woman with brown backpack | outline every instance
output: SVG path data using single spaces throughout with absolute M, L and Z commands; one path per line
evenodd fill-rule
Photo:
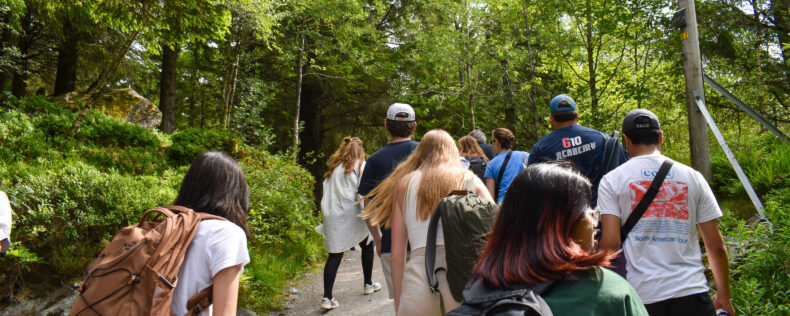
M 430 292 L 425 265 L 425 253 L 429 221 L 441 199 L 453 191 L 467 187 L 485 199 L 493 201 L 484 184 L 461 164 L 458 148 L 450 135 L 442 130 L 433 130 L 426 133 L 412 155 L 395 169 L 390 175 L 365 197 L 369 201 L 362 216 L 372 225 L 382 224 L 392 229 L 392 277 L 394 285 L 395 308 L 398 315 L 440 315 L 442 304 L 447 311 L 459 305 L 451 295 L 441 295 Z M 442 225 L 438 225 L 435 267 L 446 268 L 446 263 Z M 439 288 L 443 293 L 450 293 L 446 274 L 439 272 L 438 277 Z M 407 243 L 411 245 L 410 259 L 406 262 Z
M 250 235 L 246 222 L 249 205 L 249 189 L 242 168 L 232 157 L 220 152 L 207 152 L 198 156 L 193 162 L 185 176 L 174 204 L 192 209 L 196 212 L 208 213 L 225 219 L 209 219 L 201 221 L 195 235 L 186 253 L 178 275 L 178 281 L 173 294 L 172 311 L 179 316 L 187 313 L 187 301 L 196 294 L 210 287 L 213 306 L 213 315 L 236 315 L 239 282 L 243 268 L 250 260 L 247 247 L 247 239 Z M 212 315 L 212 309 L 208 308 L 199 314 L 203 315 Z

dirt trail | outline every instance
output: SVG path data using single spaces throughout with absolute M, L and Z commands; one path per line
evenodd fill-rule
M 388 316 L 395 315 L 394 306 L 394 300 L 389 299 L 386 283 L 378 256 L 374 260 L 372 280 L 382 285 L 382 290 L 370 295 L 363 295 L 363 278 L 360 255 L 361 251 L 358 246 L 355 251 L 346 251 L 337 276 L 333 290 L 333 295 L 339 302 L 340 306 L 330 311 L 324 311 L 319 306 L 323 293 L 323 279 L 322 270 L 308 275 L 292 288 L 284 310 L 271 314 L 275 315 L 333 315 L 337 316 L 356 315 Z

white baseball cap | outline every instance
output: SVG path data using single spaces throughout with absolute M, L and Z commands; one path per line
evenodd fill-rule
M 401 103 L 393 103 L 389 108 L 387 112 L 387 119 L 395 121 L 405 121 L 410 122 L 415 121 L 415 113 L 413 109 L 409 104 Z M 404 117 L 399 117 L 396 115 L 401 113 L 405 113 L 408 115 Z

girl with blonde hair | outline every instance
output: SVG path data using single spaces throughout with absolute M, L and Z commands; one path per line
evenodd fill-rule
M 359 199 L 357 189 L 365 164 L 365 153 L 362 141 L 356 137 L 345 137 L 340 147 L 329 159 L 327 163 L 328 168 L 323 185 L 323 196 L 321 202 L 323 221 L 321 228 L 324 246 L 329 254 L 324 270 L 324 296 L 319 307 L 327 310 L 336 308 L 339 304 L 332 294 L 332 290 L 339 266 L 342 260 L 343 252 L 357 244 L 362 248 L 362 262 L 364 282 L 363 287 L 364 294 L 371 294 L 381 289 L 381 285 L 371 280 L 375 249 L 366 224 L 358 215 L 361 211 L 361 206 L 356 203 Z
M 394 285 L 396 313 L 400 315 L 441 315 L 440 295 L 430 292 L 426 273 L 424 252 L 426 243 L 429 220 L 441 199 L 447 196 L 451 191 L 463 188 L 467 188 L 486 199 L 494 201 L 482 181 L 464 167 L 459 161 L 460 155 L 453 139 L 448 133 L 442 130 L 432 130 L 425 134 L 413 154 L 397 167 L 390 175 L 365 197 L 368 202 L 362 216 L 373 225 L 379 224 L 392 229 L 392 277 Z M 446 267 L 444 249 L 443 230 L 440 222 L 437 234 L 436 267 Z M 439 288 L 444 293 L 450 293 L 445 273 L 438 273 Z M 451 310 L 459 305 L 450 295 L 443 295 L 445 310 Z M 407 243 L 410 243 L 412 251 L 407 263 L 406 259 Z

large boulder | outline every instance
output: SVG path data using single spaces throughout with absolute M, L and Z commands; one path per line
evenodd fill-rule
M 158 127 L 162 119 L 162 114 L 156 105 L 129 87 L 119 89 L 109 89 L 97 97 L 95 102 L 92 104 L 92 108 L 99 110 L 107 115 L 122 119 L 146 128 L 154 128 Z M 55 97 L 51 100 L 73 109 L 77 109 L 80 107 L 78 101 L 88 99 L 87 96 L 75 92 L 71 92 L 60 96 Z
M 93 107 L 110 116 L 116 117 L 147 128 L 155 128 L 160 125 L 162 118 L 162 113 L 153 103 L 139 94 L 131 88 L 118 89 L 108 90 L 98 97 Z

